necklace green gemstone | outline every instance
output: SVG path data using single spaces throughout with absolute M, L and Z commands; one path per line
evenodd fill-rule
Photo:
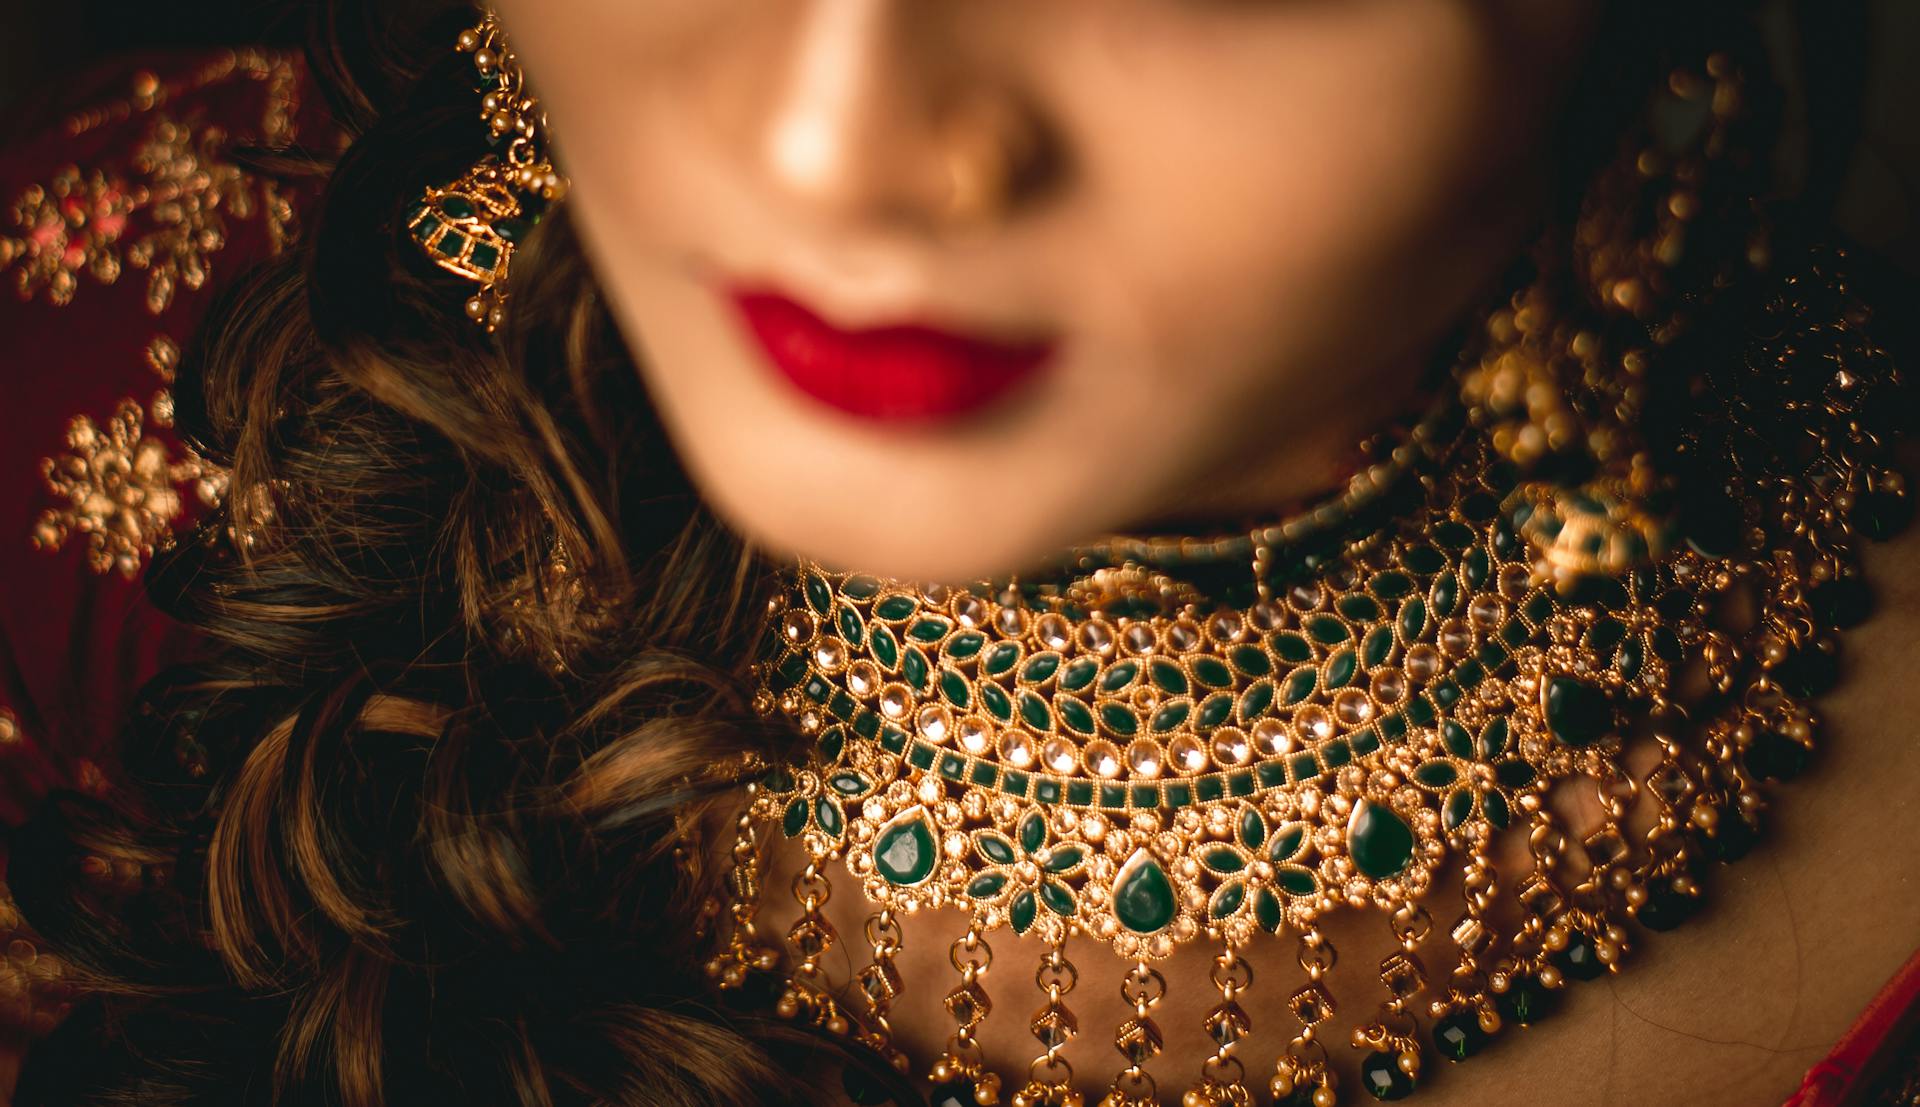
M 1354 1031 L 1369 1089 L 1388 1099 L 1412 1090 L 1425 1036 L 1452 1061 L 1475 1053 L 1501 1026 L 1534 1020 L 1555 988 L 1616 969 L 1643 930 L 1667 929 L 1696 905 L 1698 864 L 1746 852 L 1771 781 L 1792 775 L 1814 750 L 1812 697 L 1833 678 L 1835 591 L 1859 588 L 1854 556 L 1859 506 L 1905 492 L 1856 414 L 1864 377 L 1858 364 L 1795 418 L 1818 455 L 1791 460 L 1740 429 L 1720 437 L 1718 486 L 1732 490 L 1749 539 L 1725 557 L 1686 547 L 1614 577 L 1555 575 L 1539 552 L 1569 532 L 1603 534 L 1608 505 L 1557 499 L 1552 519 L 1478 433 L 1443 408 L 1413 427 L 1335 504 L 1288 523 L 1222 539 L 1116 540 L 1073 551 L 1050 576 L 964 587 L 918 586 L 801 563 L 771 605 L 757 707 L 808 737 L 803 757 L 769 767 L 754 788 L 736 856 L 750 861 L 766 835 L 794 842 L 808 858 L 781 1012 L 849 1032 L 892 1056 L 885 1015 L 898 991 L 898 917 L 953 906 L 973 920 L 953 962 L 963 977 L 947 998 L 958 1029 L 933 1075 L 984 1087 L 990 1077 L 972 1034 L 990 1006 L 980 985 L 995 931 L 1035 936 L 1053 952 L 1039 972 L 1057 985 L 1033 1024 L 1052 1077 L 1035 1076 L 1016 1104 L 1068 1102 L 1058 1070 L 1068 936 L 1096 938 L 1126 962 L 1139 1016 L 1115 1031 L 1126 1066 L 1111 1103 L 1153 1103 L 1145 1064 L 1161 1047 L 1148 1011 L 1166 986 L 1153 966 L 1187 942 L 1216 942 L 1222 1002 L 1207 1024 L 1221 1048 L 1201 1086 L 1229 1089 L 1226 1060 L 1247 1031 L 1237 993 L 1251 982 L 1240 949 L 1279 934 L 1298 942 L 1306 975 L 1286 1001 L 1301 1027 L 1269 1084 L 1279 1097 L 1332 1094 L 1318 1029 L 1336 1008 L 1313 965 L 1331 961 L 1321 922 L 1345 909 L 1382 912 L 1399 948 L 1379 966 L 1385 997 L 1377 1017 Z M 873 962 L 858 977 L 866 1019 L 842 1009 L 819 964 L 834 935 L 819 912 L 834 865 L 843 867 L 873 906 Z M 1651 808 L 1653 831 L 1629 831 L 1624 800 L 1578 829 L 1545 799 L 1556 783 L 1581 778 Z M 755 891 L 735 903 L 736 932 L 716 971 L 742 973 L 776 960 L 754 937 Z M 1509 830 L 1535 842 L 1530 871 L 1496 874 L 1491 844 Z M 1450 868 L 1468 891 L 1449 930 L 1435 928 L 1428 903 Z M 1714 618 L 1736 592 L 1755 598 L 1760 617 L 1736 628 Z M 1713 693 L 1685 702 L 1675 674 L 1697 668 Z M 1518 926 L 1493 920 L 1500 895 L 1518 904 Z

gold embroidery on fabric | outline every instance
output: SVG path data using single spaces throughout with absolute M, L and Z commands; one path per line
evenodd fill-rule
M 41 513 L 31 536 L 34 547 L 51 553 L 64 548 L 75 535 L 86 535 L 88 567 L 102 574 L 114 568 L 131 579 L 148 556 L 171 545 L 188 490 L 205 507 L 217 506 L 226 495 L 227 472 L 187 448 L 177 461 L 169 444 L 147 433 L 147 426 L 172 427 L 175 406 L 170 388 L 161 387 L 144 410 L 134 398 L 123 399 L 104 427 L 85 415 L 75 417 L 67 430 L 67 453 L 42 461 L 42 473 L 59 504 Z M 145 347 L 146 362 L 164 384 L 172 384 L 182 352 L 170 336 L 158 335 Z
M 11 207 L 11 233 L 0 233 L 0 268 L 17 267 L 13 278 L 23 299 L 43 293 L 56 306 L 71 302 L 84 272 L 104 286 L 116 282 L 126 264 L 149 271 L 147 303 L 153 314 L 163 313 L 180 287 L 199 289 L 207 279 L 209 257 L 227 244 L 226 214 L 244 221 L 263 208 L 270 248 L 277 253 L 294 233 L 292 203 L 276 184 L 256 180 L 222 156 L 231 139 L 222 127 L 203 128 L 158 112 L 124 174 L 67 167 L 46 184 L 29 186 Z M 259 139 L 270 145 L 287 144 L 295 135 L 298 81 L 292 61 L 258 52 L 233 53 L 175 86 L 162 86 L 150 72 L 136 75 L 132 98 L 68 121 L 73 134 L 157 108 L 180 94 L 235 77 L 266 83 L 267 92 Z M 139 216 L 150 225 L 136 235 L 131 226 Z

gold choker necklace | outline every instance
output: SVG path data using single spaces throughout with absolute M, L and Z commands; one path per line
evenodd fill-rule
M 1093 936 L 1130 965 L 1124 986 L 1136 1012 L 1114 1031 L 1119 1070 L 1104 1105 L 1159 1104 L 1161 1034 L 1151 1012 L 1167 985 L 1154 966 L 1185 942 L 1215 942 L 1218 1003 L 1205 1022 L 1218 1051 L 1191 1065 L 1186 1104 L 1246 1104 L 1260 1082 L 1284 1105 L 1335 1103 L 1334 1070 L 1323 1044 L 1337 1004 L 1322 979 L 1334 956 L 1321 924 L 1340 909 L 1380 910 L 1398 948 L 1380 963 L 1381 1008 L 1350 1034 L 1368 1092 L 1397 1100 L 1429 1076 L 1428 1051 L 1459 1062 L 1507 1027 L 1532 1023 L 1564 984 L 1616 972 L 1643 931 L 1670 929 L 1695 910 L 1705 862 L 1738 858 L 1753 844 L 1772 783 L 1795 776 L 1815 749 L 1812 698 L 1838 675 L 1833 630 L 1866 614 L 1855 558 L 1858 535 L 1885 533 L 1906 508 L 1905 489 L 1866 418 L 1871 398 L 1894 382 L 1881 354 L 1848 328 L 1843 282 L 1818 270 L 1788 285 L 1772 311 L 1782 334 L 1732 370 L 1740 402 L 1704 415 L 1690 444 L 1697 470 L 1739 506 L 1731 526 L 1617 575 L 1557 573 L 1555 550 L 1594 553 L 1621 534 L 1612 505 L 1520 483 L 1481 431 L 1444 414 L 1421 423 L 1380 470 L 1310 524 L 1257 530 L 1240 541 L 1119 541 L 1077 552 L 1055 579 L 966 587 L 919 587 L 802 564 L 772 608 L 758 709 L 787 719 L 811 740 L 807 754 L 760 777 L 741 825 L 731 935 L 711 970 L 728 986 L 784 963 L 757 933 L 759 847 L 777 835 L 806 850 L 779 1013 L 852 1036 L 904 1067 L 886 1022 L 899 990 L 900 917 L 925 908 L 958 907 L 973 921 L 953 950 L 952 1038 L 928 1071 L 939 1103 L 999 1103 L 999 1085 L 977 1046 L 991 933 L 1035 934 L 1050 950 L 1037 970 L 1046 1001 L 1030 1021 L 1040 1047 L 1014 1105 L 1078 1104 L 1064 1050 L 1078 1026 L 1063 997 L 1077 974 L 1063 953 L 1069 935 Z M 1286 1002 L 1297 1032 L 1264 1081 L 1250 1076 L 1237 1050 L 1251 1023 L 1238 997 L 1253 982 L 1242 949 L 1273 939 L 1295 942 L 1303 970 Z M 821 959 L 838 938 L 821 913 L 832 864 L 841 863 L 874 907 L 854 1011 L 828 988 Z M 1554 785 L 1578 778 L 1604 797 L 1600 823 L 1578 836 L 1544 798 Z M 1531 836 L 1530 869 L 1497 874 L 1492 845 L 1502 833 Z M 1736 594 L 1751 597 L 1758 615 L 1735 626 L 1716 616 Z M 1449 869 L 1466 891 L 1451 908 L 1431 902 Z M 1651 831 L 1628 830 L 1635 804 L 1654 814 Z

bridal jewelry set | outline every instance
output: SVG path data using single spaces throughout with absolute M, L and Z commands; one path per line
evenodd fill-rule
M 1366 1093 L 1394 1101 L 1551 1011 L 1560 989 L 1622 970 L 1647 933 L 1668 930 L 1698 911 L 1713 863 L 1738 859 L 1756 843 L 1779 784 L 1800 772 L 1819 747 L 1815 698 L 1840 676 L 1836 631 L 1869 613 L 1858 548 L 1906 521 L 1909 492 L 1886 456 L 1896 374 L 1867 336 L 1838 254 L 1816 252 L 1788 273 L 1770 255 L 1739 149 L 1747 115 L 1740 66 L 1719 53 L 1660 92 L 1685 133 L 1650 136 L 1599 178 L 1575 227 L 1543 246 L 1530 274 L 1462 349 L 1447 403 L 1369 445 L 1371 462 L 1336 495 L 1297 517 L 1203 538 L 1118 538 L 1069 552 L 1049 573 L 963 587 L 919 585 L 800 564 L 770 608 L 756 706 L 806 737 L 802 756 L 767 760 L 747 787 L 713 975 L 723 991 L 767 986 L 777 1014 L 859 1044 L 932 1086 L 935 1105 L 1078 1106 L 1068 937 L 1093 938 L 1123 962 L 1127 1017 L 1115 1027 L 1104 1107 L 1338 1103 L 1329 917 L 1345 910 L 1383 915 L 1394 950 L 1379 963 L 1379 1006 L 1347 1033 Z M 460 38 L 485 83 L 486 119 L 503 152 L 446 188 L 430 189 L 401 222 L 433 263 L 483 286 L 467 313 L 490 329 L 502 321 L 506 270 L 527 217 L 565 189 L 538 145 L 545 124 L 492 17 Z M 967 915 L 943 1001 L 954 1025 L 943 1053 L 917 1070 L 891 1037 L 905 915 L 937 907 Z M 1164 959 L 1196 941 L 1214 950 L 1206 1057 L 1163 1057 Z M 1004 1089 L 978 1042 L 983 1020 L 1032 986 L 1034 1053 L 1023 1081 Z M 821 910 L 842 874 L 872 905 L 852 987 L 828 981 L 827 957 L 843 940 Z M 1257 986 L 1285 996 L 1291 1044 L 1255 1069 L 1240 1050 L 1253 1028 L 1244 997 Z M 766 921 L 777 894 L 761 878 L 771 843 L 805 853 L 784 933 Z M 1043 948 L 1030 985 L 996 965 L 991 942 L 1007 931 Z M 1247 948 L 1278 941 L 1296 954 L 1296 976 L 1255 985 Z M 1712 346 L 1716 320 L 1729 310 L 1763 336 Z M 1557 798 L 1584 789 L 1599 813 L 1580 824 Z M 1523 868 L 1495 867 L 1504 835 L 1526 842 Z M 846 1092 L 859 1103 L 883 1095 L 849 1069 Z M 1697 384 L 1661 400 L 1677 373 Z

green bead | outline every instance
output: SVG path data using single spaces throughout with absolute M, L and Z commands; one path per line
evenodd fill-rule
M 1278 931 L 1283 920 L 1279 901 L 1269 890 L 1262 888 L 1255 897 L 1254 912 L 1255 921 L 1265 930 L 1271 933 Z
M 1015 898 L 1010 908 L 1010 921 L 1015 934 L 1023 934 L 1032 926 L 1037 914 L 1037 903 L 1035 895 L 1031 892 L 1024 892 Z
M 1364 799 L 1354 808 L 1347 827 L 1348 848 L 1356 868 L 1365 875 L 1376 880 L 1390 879 L 1404 871 L 1412 859 L 1416 843 L 1412 830 L 1400 816 L 1385 806 Z
M 1344 688 L 1353 680 L 1358 671 L 1358 660 L 1355 651 L 1349 647 L 1336 652 L 1328 661 L 1323 685 L 1330 690 Z
M 983 873 L 973 878 L 966 887 L 966 894 L 973 899 L 987 899 L 996 895 L 1006 886 L 1008 879 L 1005 875 L 997 873 Z
M 1091 685 L 1099 673 L 1099 663 L 1091 658 L 1079 658 L 1065 666 L 1058 675 L 1057 684 L 1062 690 L 1079 692 Z
M 875 625 L 868 636 L 868 645 L 869 651 L 876 661 L 890 672 L 897 669 L 900 658 L 898 641 L 886 626 Z
M 894 594 L 882 599 L 875 605 L 874 613 L 877 618 L 893 622 L 901 622 L 912 616 L 918 610 L 918 602 L 913 597 L 901 594 Z
M 1542 707 L 1549 732 L 1562 743 L 1576 748 L 1588 746 L 1607 736 L 1612 730 L 1612 707 L 1604 691 L 1577 678 L 1566 676 L 1556 676 L 1549 679 L 1542 692 Z
M 1059 669 L 1063 658 L 1058 652 L 1048 651 L 1033 655 L 1021 669 L 1019 678 L 1022 683 L 1032 685 L 1040 685 L 1053 678 Z
M 984 670 L 988 676 L 1000 676 L 1012 670 L 1018 663 L 1022 654 L 1022 647 L 1017 642 L 1003 642 L 989 649 L 982 661 Z
M 475 215 L 476 210 L 471 201 L 464 196 L 455 194 L 443 197 L 440 203 L 440 210 L 452 219 L 469 219 Z
M 1100 689 L 1103 693 L 1114 694 L 1129 686 L 1139 674 L 1140 664 L 1130 660 L 1117 663 L 1109 667 L 1100 681 Z
M 1019 831 L 1022 848 L 1029 853 L 1037 852 L 1045 842 L 1048 833 L 1045 818 L 1037 812 L 1031 812 L 1023 818 L 1019 826 Z
M 1053 881 L 1043 881 L 1038 888 L 1039 899 L 1054 914 L 1064 917 L 1071 917 L 1076 914 L 1077 904 L 1072 894 L 1063 886 Z
M 499 248 L 476 238 L 474 247 L 469 256 L 469 260 L 477 269 L 490 271 L 495 267 L 500 258 Z
M 1056 697 L 1055 706 L 1061 723 L 1069 729 L 1084 735 L 1092 735 L 1097 731 L 1092 714 L 1083 702 L 1070 696 L 1063 696 Z M 1137 729 L 1137 718 L 1133 727 Z
M 1289 864 L 1276 867 L 1274 882 L 1283 891 L 1290 895 L 1298 897 L 1310 897 L 1318 894 L 1319 883 L 1313 872 L 1302 866 Z
M 1249 806 L 1242 810 L 1238 828 L 1240 842 L 1248 848 L 1258 850 L 1264 843 L 1267 836 L 1267 827 L 1264 819 L 1256 808 Z
M 874 867 L 884 879 L 897 886 L 912 887 L 922 884 L 933 874 L 938 856 L 937 841 L 926 808 L 916 806 L 898 815 L 887 823 L 876 836 L 873 848 Z
M 992 832 L 981 832 L 975 839 L 976 849 L 982 857 L 990 863 L 1004 865 L 1013 863 L 1016 859 L 1016 854 L 1012 843 L 1002 835 Z
M 1226 918 L 1236 913 L 1245 902 L 1247 888 L 1243 882 L 1234 881 L 1220 887 L 1209 901 L 1209 916 L 1216 920 Z
M 1115 735 L 1121 737 L 1132 737 L 1140 730 L 1140 718 L 1133 710 L 1117 702 L 1108 702 L 1100 706 L 1100 721 Z M 1070 709 L 1064 701 L 1060 706 L 1062 720 L 1067 722 Z M 1069 726 L 1084 733 L 1092 733 L 1091 727 L 1082 728 L 1069 721 Z M 1085 712 L 1084 706 L 1080 706 L 1079 711 Z M 1079 701 L 1070 701 L 1077 706 Z
M 1153 683 L 1163 691 L 1171 695 L 1186 695 L 1190 689 L 1190 683 L 1177 664 L 1167 660 L 1156 658 L 1149 662 L 1149 676 Z
M 1225 663 L 1214 657 L 1197 657 L 1190 663 L 1194 680 L 1211 688 L 1230 688 L 1234 682 L 1233 674 Z
M 1172 885 L 1164 869 L 1145 849 L 1140 849 L 1122 866 L 1114 882 L 1112 902 L 1115 917 L 1128 929 L 1136 933 L 1149 934 L 1159 931 L 1171 923 L 1177 915 L 1177 904 Z

